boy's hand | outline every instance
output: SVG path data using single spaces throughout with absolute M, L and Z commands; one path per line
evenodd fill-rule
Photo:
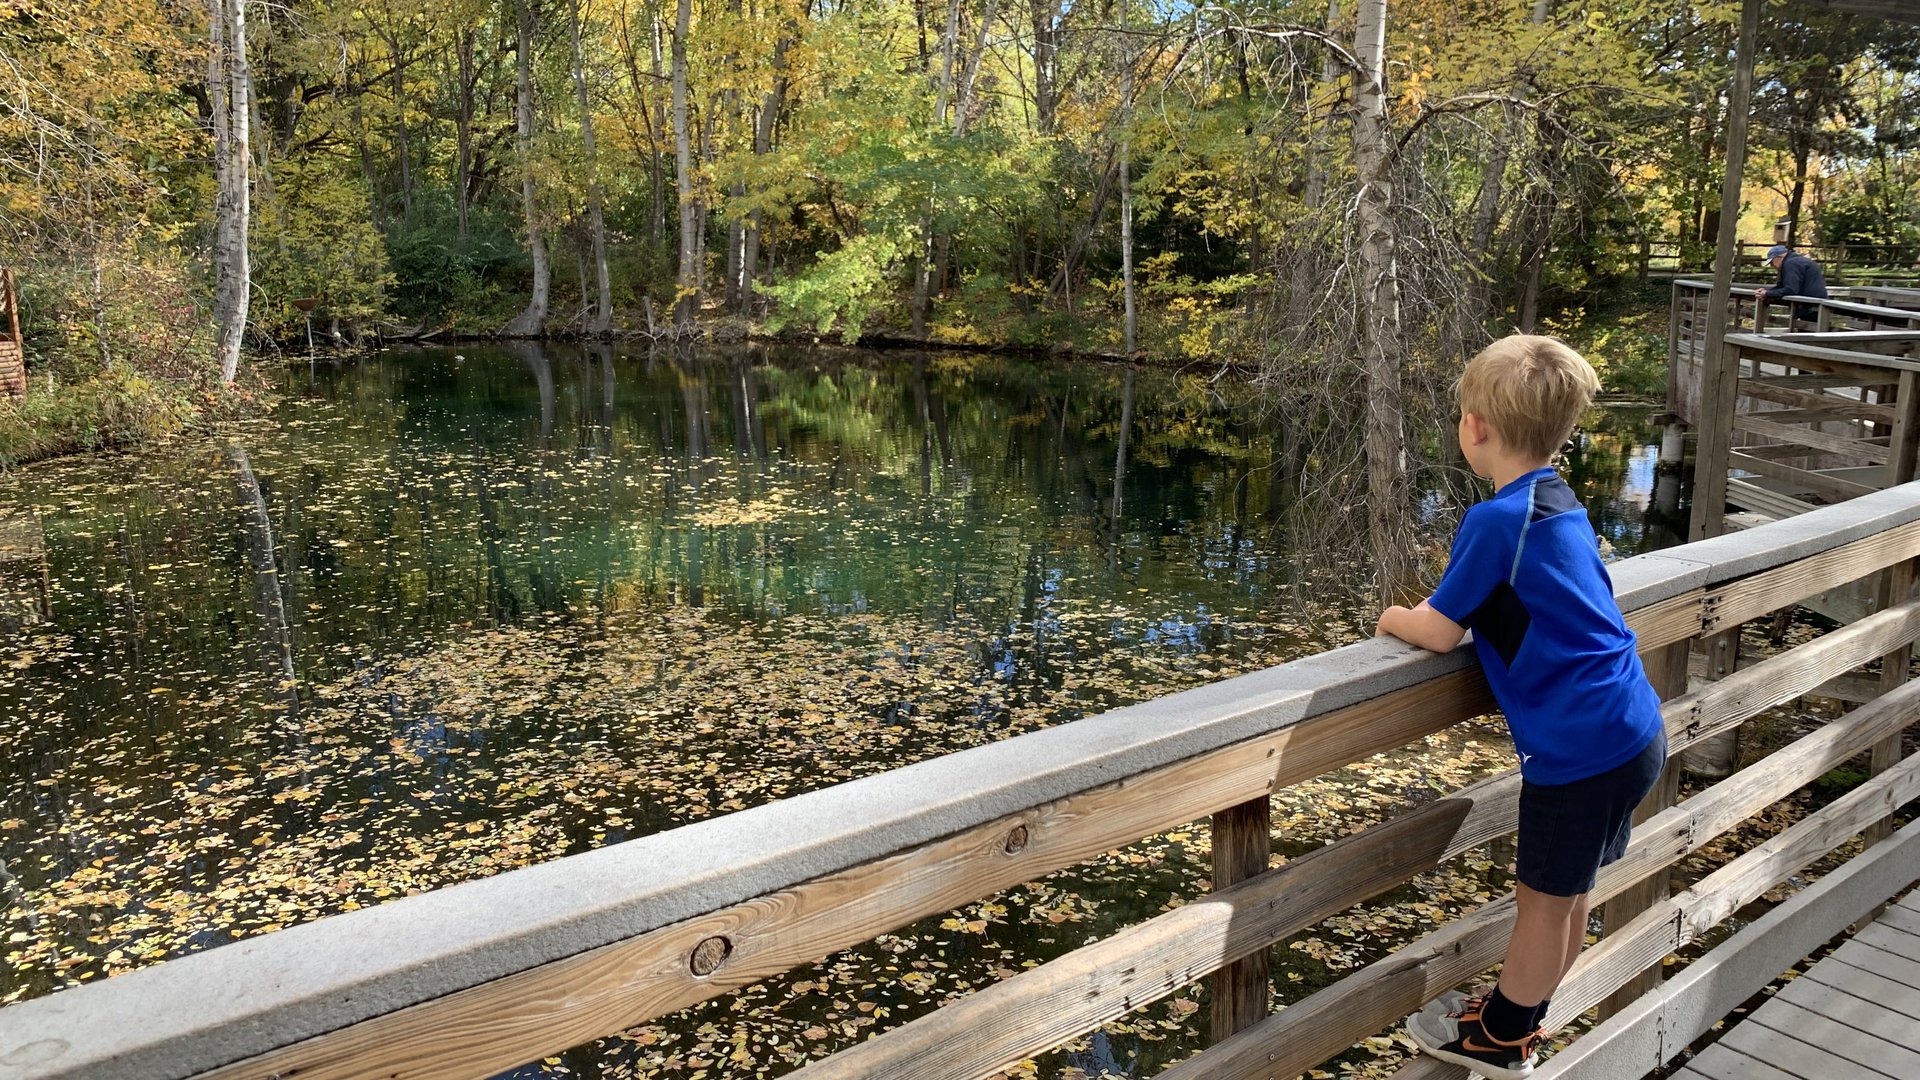
M 1391 636 L 1436 653 L 1450 652 L 1465 637 L 1466 629 L 1433 609 L 1424 601 L 1412 609 L 1397 605 L 1387 608 L 1376 623 L 1376 636 Z

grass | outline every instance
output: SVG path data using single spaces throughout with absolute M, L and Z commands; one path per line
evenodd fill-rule
M 184 382 L 159 378 L 120 367 L 78 381 L 52 383 L 40 377 L 31 378 L 26 396 L 0 402 L 0 468 L 10 468 L 56 456 L 140 445 L 166 439 L 223 418 L 250 411 L 260 403 L 258 391 L 228 389 L 212 379 Z

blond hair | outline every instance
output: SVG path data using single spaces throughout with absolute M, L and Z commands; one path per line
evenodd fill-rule
M 1543 462 L 1561 449 L 1600 386 L 1597 376 L 1587 360 L 1563 342 L 1553 337 L 1516 334 L 1492 343 L 1469 361 L 1456 387 L 1461 412 L 1479 415 L 1511 449 Z

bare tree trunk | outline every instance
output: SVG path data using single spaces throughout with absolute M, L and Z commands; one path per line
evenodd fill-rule
M 1120 216 L 1124 317 L 1124 355 L 1131 361 L 1136 349 L 1137 329 L 1137 308 L 1134 276 L 1133 211 L 1131 189 L 1129 124 L 1132 105 L 1132 49 L 1124 43 L 1122 48 L 1119 188 L 1121 201 Z M 1120 466 L 1116 465 L 1116 517 L 1118 510 Z M 1128 11 L 1124 2 L 1120 16 L 1124 25 Z M 1128 389 L 1131 390 L 1132 371 L 1130 366 L 1128 373 Z M 1125 443 L 1123 434 L 1122 447 L 1123 456 Z
M 588 182 L 587 203 L 592 256 L 597 288 L 597 307 L 588 328 L 594 336 L 604 336 L 611 332 L 612 320 L 612 300 L 603 209 L 603 194 L 598 175 L 591 100 L 584 72 L 580 28 L 579 5 L 577 1 L 570 8 L 570 21 L 574 83 L 581 113 L 581 136 Z
M 527 307 L 506 326 L 504 334 L 514 337 L 536 337 L 542 332 L 548 312 L 551 268 L 544 236 L 540 227 L 533 163 L 534 116 L 531 80 L 531 58 L 535 15 L 530 0 L 520 0 L 517 19 L 516 146 L 519 157 L 524 214 L 533 272 L 532 293 Z
M 787 88 L 786 57 L 795 39 L 784 30 L 776 45 L 773 58 L 774 82 L 761 104 L 754 131 L 754 153 L 757 158 L 771 153 L 773 132 L 780 111 L 783 107 Z M 756 301 L 755 286 L 758 278 L 764 222 L 761 211 L 756 209 L 750 216 L 750 227 L 746 233 L 742 272 L 743 284 L 740 309 L 742 314 L 750 314 Z
M 249 227 L 249 131 L 251 76 L 247 57 L 244 0 L 209 0 L 210 32 L 209 79 L 217 194 L 214 261 L 216 267 L 215 312 L 219 328 L 217 353 L 223 382 L 234 382 L 247 323 L 250 300 Z
M 930 191 L 920 224 L 915 273 L 915 285 L 911 315 L 911 334 L 917 338 L 926 337 L 930 320 L 931 294 L 935 244 L 933 208 L 936 194 Z M 947 124 L 954 81 L 954 69 L 960 14 L 961 0 L 949 0 L 946 26 L 941 43 L 942 63 L 936 98 L 935 124 Z
M 474 92 L 477 80 L 474 58 L 474 32 L 467 30 L 459 34 L 456 45 L 459 86 L 459 102 L 456 124 L 457 146 L 456 200 L 459 238 L 463 241 L 469 238 L 473 157 L 472 126 L 475 110 Z
M 396 33 L 386 38 L 391 54 L 391 77 L 393 98 L 395 105 L 395 146 L 400 173 L 401 215 L 403 221 L 410 221 L 412 213 L 412 178 L 409 136 L 404 105 L 407 100 L 405 84 L 405 65 L 402 61 L 398 37 Z
M 1029 13 L 1033 36 L 1032 62 L 1034 82 L 1035 132 L 1044 137 L 1053 134 L 1056 128 L 1058 105 L 1058 58 L 1062 35 L 1059 24 L 1064 0 L 1029 0 Z
M 1788 215 L 1788 231 L 1785 242 L 1789 247 L 1798 247 L 1802 213 L 1807 185 L 1809 159 L 1811 151 L 1811 135 L 1797 139 L 1793 148 L 1794 164 L 1794 176 L 1789 198 Z
M 1391 168 L 1393 151 L 1388 125 L 1384 72 L 1387 0 L 1361 0 L 1358 6 L 1354 53 L 1361 67 L 1356 73 L 1352 138 L 1359 191 L 1356 205 L 1362 234 L 1359 247 L 1361 266 L 1359 319 L 1367 398 L 1366 422 L 1369 477 L 1368 510 L 1369 540 L 1376 566 L 1376 584 L 1382 599 L 1399 603 L 1412 578 L 1406 507 L 1407 476 L 1403 394 L 1400 365 L 1401 319 Z
M 697 264 L 701 223 L 698 218 L 694 186 L 689 109 L 688 105 L 687 40 L 690 30 L 691 0 L 678 0 L 671 51 L 672 79 L 672 120 L 675 139 L 680 236 L 678 266 L 678 294 L 675 307 L 676 325 L 686 326 L 699 305 L 698 268 Z
M 747 220 L 728 214 L 726 262 L 726 303 L 729 310 L 737 314 L 744 313 L 748 289 L 745 267 L 748 226 Z M 746 186 L 741 180 L 729 186 L 727 194 L 730 200 L 743 201 L 746 195 Z

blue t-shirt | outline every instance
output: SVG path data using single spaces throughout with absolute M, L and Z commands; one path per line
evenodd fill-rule
M 1646 677 L 1636 651 L 1636 638 L 1623 621 L 1585 509 L 1551 467 L 1527 473 L 1467 511 L 1454 540 L 1449 564 L 1429 603 L 1434 610 L 1473 631 L 1475 648 L 1495 698 L 1503 710 L 1527 780 L 1540 784 L 1564 784 L 1608 771 L 1639 754 L 1662 723 L 1659 699 Z

